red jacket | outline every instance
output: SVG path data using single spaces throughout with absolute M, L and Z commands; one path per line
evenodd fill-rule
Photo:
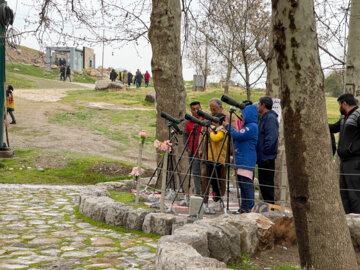
M 144 75 L 145 80 L 146 82 L 149 81 L 150 77 L 150 75 L 147 71 Z
M 203 127 L 199 125 L 195 132 L 196 132 L 196 136 L 194 146 L 193 153 L 195 153 L 196 152 L 199 140 L 200 134 L 202 128 Z M 189 136 L 193 129 L 194 123 L 190 121 L 188 121 L 186 125 L 186 135 Z M 189 150 L 191 154 L 193 140 L 193 136 L 191 136 L 189 140 Z

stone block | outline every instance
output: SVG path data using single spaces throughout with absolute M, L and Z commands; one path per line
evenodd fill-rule
M 221 218 L 217 218 L 197 221 L 194 224 L 205 227 L 207 231 L 208 242 L 208 246 L 210 253 L 210 257 L 214 258 L 218 260 L 226 263 L 230 261 L 236 261 L 240 260 L 241 256 L 241 239 L 239 230 L 234 226 L 230 224 L 225 221 Z
M 109 205 L 105 217 L 105 223 L 110 225 L 119 226 L 124 226 L 126 222 L 126 218 L 129 212 L 135 210 L 131 207 L 127 206 L 122 203 L 118 202 Z
M 82 196 L 81 199 L 80 203 L 79 208 L 80 213 L 90 218 L 100 222 L 104 222 L 105 221 L 105 217 L 109 206 L 113 203 L 114 203 L 114 200 L 108 197 L 102 197 L 86 196 Z
M 174 232 L 176 229 L 181 227 L 188 223 L 188 222 L 187 218 L 183 217 L 176 217 L 176 218 L 173 224 L 172 223 L 172 227 L 171 234 L 174 234 Z
M 110 195 L 110 194 L 106 189 L 99 187 L 98 187 L 94 185 L 90 185 L 92 186 L 88 186 L 82 189 L 80 193 L 80 197 L 83 196 L 105 196 L 109 197 Z
M 360 214 L 347 214 L 346 216 L 346 220 L 348 225 L 352 241 L 354 248 L 356 251 L 360 251 Z
M 206 227 L 201 226 L 196 224 L 187 224 L 183 226 L 176 229 L 173 234 L 173 238 L 172 239 L 177 241 L 178 242 L 186 243 L 187 244 L 191 246 L 195 249 L 203 256 L 210 256 L 210 252 L 208 246 L 208 240 L 207 231 Z M 171 238 L 165 239 L 163 239 L 163 237 L 159 240 L 162 241 L 167 241 L 171 240 Z
M 145 217 L 147 215 L 152 212 L 151 210 L 147 210 L 140 208 L 139 209 L 135 209 L 129 212 L 127 212 L 125 219 L 126 220 L 124 226 L 126 229 L 135 230 L 141 230 L 142 228 Z
M 150 102 L 155 103 L 156 97 L 156 93 L 154 92 L 150 92 L 146 94 L 145 101 L 146 101 Z
M 174 242 L 159 242 L 157 250 L 156 259 L 156 269 L 161 270 L 173 270 L 206 269 L 219 269 L 226 270 L 226 264 L 215 259 L 201 256 L 196 250 L 189 245 L 184 243 Z
M 152 234 L 163 235 L 170 235 L 172 231 L 172 226 L 176 219 L 175 215 L 163 213 L 152 213 L 148 215 L 145 218 L 142 228 L 143 232 Z
M 120 181 L 104 182 L 98 183 L 97 182 L 96 187 L 102 188 L 106 190 L 113 190 L 119 192 L 128 192 L 136 187 L 136 184 L 134 180 L 122 180 Z

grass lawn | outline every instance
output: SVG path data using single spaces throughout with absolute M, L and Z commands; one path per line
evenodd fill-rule
M 72 153 L 48 153 L 38 150 L 16 150 L 16 157 L 12 159 L 0 159 L 0 183 L 33 184 L 56 184 L 60 185 L 65 184 L 83 185 L 94 184 L 101 182 L 112 181 L 126 179 L 131 179 L 129 173 L 134 164 L 118 161 L 93 157 L 83 156 Z M 121 175 L 111 176 L 102 171 L 109 166 L 117 167 L 121 167 L 123 172 L 128 172 Z M 53 159 L 53 165 L 41 167 L 41 159 Z
M 130 206 L 136 208 L 151 209 L 153 209 L 149 207 L 144 205 L 145 200 L 143 197 L 139 197 L 139 201 L 140 205 L 135 204 L 136 199 L 134 194 L 133 196 L 133 194 L 129 192 L 125 192 L 109 191 L 110 195 L 111 198 L 115 200 L 114 201 L 123 203 Z
M 27 75 L 36 78 L 46 79 L 59 80 L 59 69 L 51 69 L 33 66 L 34 65 L 28 65 L 13 63 L 6 63 L 6 81 L 11 83 L 15 88 L 37 88 L 36 84 L 31 80 L 20 76 L 23 75 Z M 80 75 L 73 73 L 72 82 L 90 83 L 95 83 L 95 79 L 87 75 L 85 70 L 82 75 Z

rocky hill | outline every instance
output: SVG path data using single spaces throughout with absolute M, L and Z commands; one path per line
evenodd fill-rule
M 11 47 L 7 46 L 6 49 L 6 61 L 11 63 L 24 64 L 28 64 L 26 65 L 32 64 L 37 65 L 41 67 L 45 67 L 46 60 L 45 57 L 45 53 L 39 51 L 34 49 L 29 48 L 24 46 L 20 46 L 15 49 Z

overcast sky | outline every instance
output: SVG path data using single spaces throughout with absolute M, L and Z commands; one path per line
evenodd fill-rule
M 140 40 L 138 44 L 130 44 L 121 48 L 115 48 L 115 46 L 105 45 L 104 54 L 104 67 L 124 68 L 133 72 L 134 72 L 139 68 L 144 73 L 147 69 L 151 74 L 151 57 L 152 55 L 151 46 L 146 40 Z M 20 31 L 23 30 L 25 25 L 26 25 L 25 18 L 30 15 L 30 17 L 35 18 L 39 16 L 27 5 L 28 0 L 8 0 L 7 2 L 16 14 L 14 23 L 14 27 Z M 41 49 L 37 40 L 33 35 L 21 37 L 21 45 L 40 50 Z M 183 62 L 183 75 L 185 80 L 192 80 L 194 70 L 190 67 L 189 63 Z M 94 49 L 96 56 L 96 67 L 101 66 L 102 62 L 102 45 L 100 44 L 96 46 L 90 46 Z M 52 44 L 51 40 L 42 40 L 46 46 L 61 46 L 56 44 Z M 105 37 L 110 37 L 112 33 L 105 30 Z
M 119 48 L 116 43 L 106 45 L 104 51 L 104 67 L 123 68 L 135 72 L 138 68 L 144 73 L 147 69 L 151 74 L 151 45 L 144 39 L 140 39 L 137 45 L 131 44 Z M 36 10 L 28 6 L 40 0 L 28 1 L 30 0 L 8 0 L 7 2 L 16 14 L 15 18 L 14 27 L 20 31 L 22 31 L 27 24 L 24 19 L 28 17 L 35 19 L 39 17 Z M 44 48 L 40 48 L 38 40 L 32 35 L 22 37 L 21 41 L 21 45 L 44 51 Z M 86 46 L 94 49 L 96 56 L 96 67 L 101 66 L 102 60 L 102 48 L 101 44 L 94 46 L 89 46 L 85 44 L 80 44 L 78 47 Z M 194 72 L 189 63 L 183 58 L 183 76 L 185 80 L 192 80 Z M 328 55 L 320 51 L 321 55 L 322 67 L 330 66 L 332 62 Z M 44 46 L 61 46 L 48 39 L 44 38 L 43 40 Z M 209 82 L 217 82 L 220 78 L 221 72 L 217 71 L 215 76 L 209 78 Z M 341 58 L 343 48 L 333 48 L 332 52 Z M 105 36 L 110 38 L 112 34 L 112 30 L 105 30 Z M 264 88 L 264 80 L 256 86 Z M 233 77 L 233 81 L 240 81 L 235 74 Z M 329 71 L 325 71 L 325 75 L 329 73 Z M 66 44 L 71 47 L 71 44 Z M 80 31 L 84 30 L 76 29 Z

